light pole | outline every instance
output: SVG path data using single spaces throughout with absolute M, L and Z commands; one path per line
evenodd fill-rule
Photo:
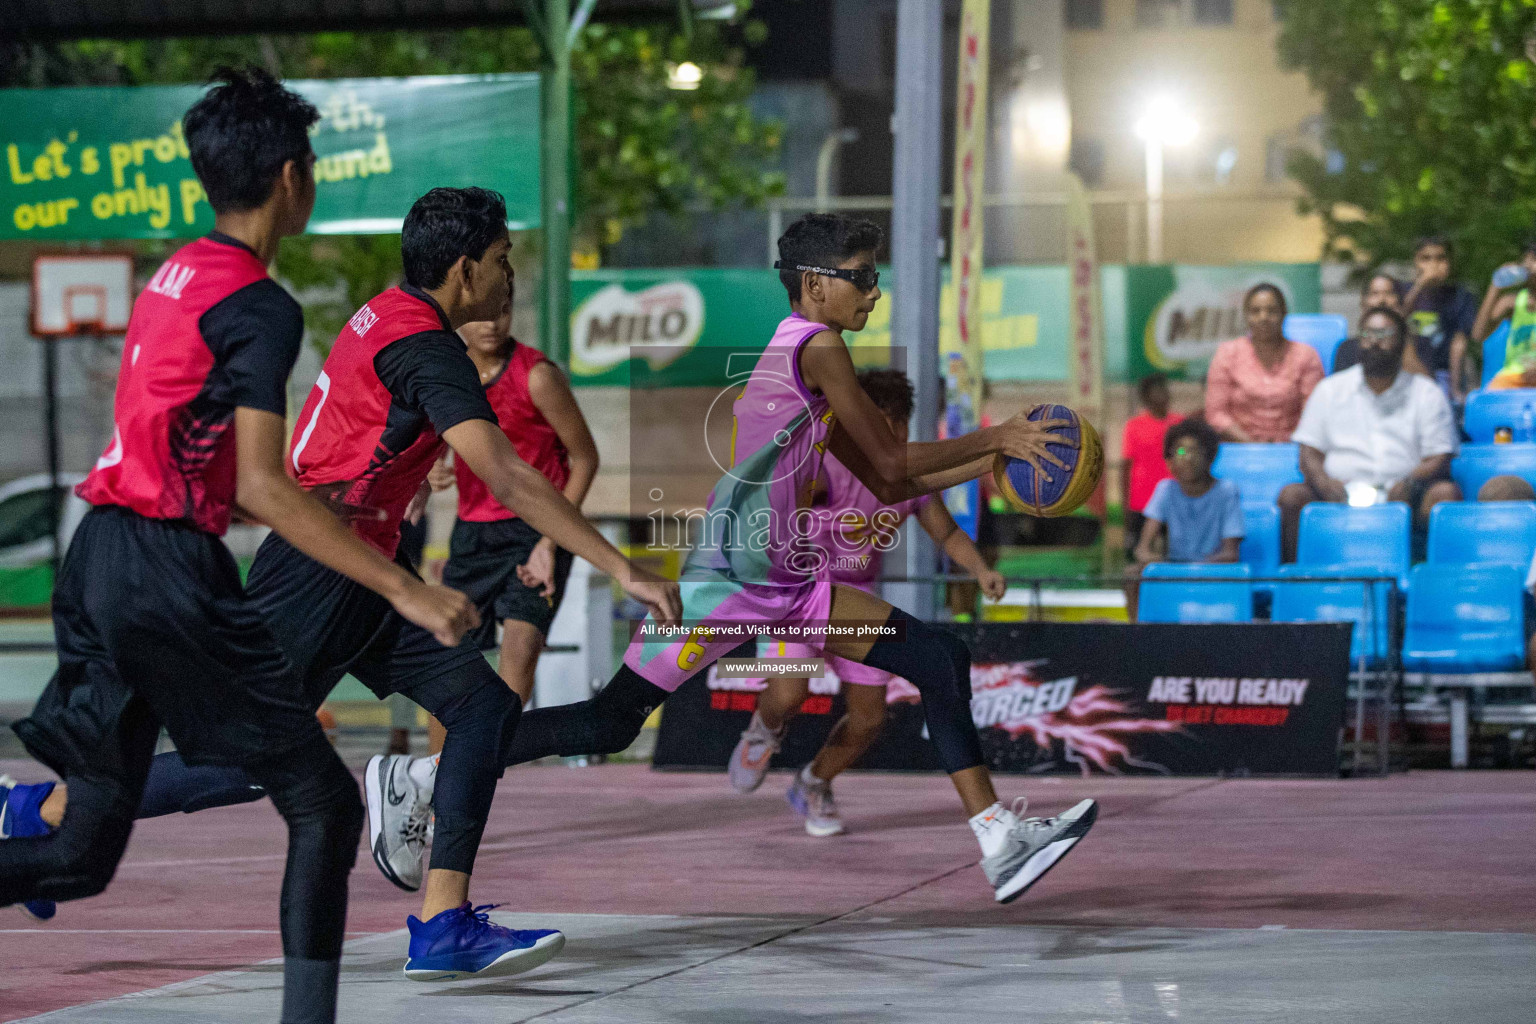
M 1172 99 L 1161 97 L 1153 100 L 1135 126 L 1135 134 L 1143 140 L 1145 148 L 1145 174 L 1147 201 L 1147 263 L 1163 262 L 1163 193 L 1164 147 L 1186 145 L 1198 134 L 1198 124 L 1191 116 L 1181 110 Z

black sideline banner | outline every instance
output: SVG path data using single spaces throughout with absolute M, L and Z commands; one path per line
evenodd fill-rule
M 1336 775 L 1345 704 L 1351 626 L 1347 624 L 1238 624 L 1228 625 L 1025 623 L 953 626 L 973 650 L 972 711 L 990 767 L 995 771 L 1186 775 Z M 717 678 L 712 673 L 689 680 L 666 702 L 653 761 L 657 768 L 723 768 L 755 708 L 760 682 Z M 856 767 L 881 770 L 939 770 L 919 704 L 897 701 L 889 705 L 885 731 Z M 842 713 L 842 698 L 813 680 L 813 690 L 772 766 L 786 768 L 808 763 Z M 746 644 L 735 656 L 751 657 L 754 648 Z

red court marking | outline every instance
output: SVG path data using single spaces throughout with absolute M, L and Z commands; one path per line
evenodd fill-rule
M 919 925 L 978 923 L 1515 931 L 1536 931 L 1536 789 L 1529 773 L 1415 773 L 1381 780 L 1311 781 L 1002 778 L 1003 794 L 1030 794 L 1033 813 L 1051 814 L 1090 794 L 1103 803 L 1099 824 L 1080 848 L 1029 895 L 1008 907 L 995 907 L 975 860 L 978 854 L 947 780 L 928 776 L 852 775 L 837 784 L 850 834 L 830 841 L 807 838 L 781 798 L 789 776 L 772 774 L 757 795 L 736 797 L 719 774 L 663 773 L 628 766 L 518 768 L 504 777 L 478 864 L 473 897 L 511 910 L 630 914 L 839 914 L 876 901 L 867 914 Z M 14 909 L 0 910 L 0 1022 L 163 985 L 280 956 L 276 910 L 284 831 L 267 803 L 144 821 L 113 886 L 101 897 L 61 907 L 56 929 L 33 924 Z M 354 935 L 399 930 L 419 901 L 383 881 L 361 847 L 351 886 L 350 932 Z M 0 771 L 36 778 L 34 766 L 0 761 Z

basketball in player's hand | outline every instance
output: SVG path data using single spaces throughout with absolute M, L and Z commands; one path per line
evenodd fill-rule
M 1081 506 L 1093 492 L 1101 476 L 1103 464 L 1102 444 L 1095 428 L 1072 409 L 1061 405 L 1040 405 L 1026 415 L 1029 420 L 1061 419 L 1070 421 L 1069 425 L 1056 428 L 1054 432 L 1069 443 L 1047 445 L 1047 450 L 1066 464 L 1066 469 L 1044 462 L 1045 476 L 1039 473 L 1027 462 L 999 453 L 994 459 L 993 476 L 998 489 L 1012 510 L 1044 517 L 1065 516 Z

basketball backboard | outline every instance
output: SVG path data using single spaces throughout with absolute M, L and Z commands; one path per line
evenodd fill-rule
M 34 261 L 32 289 L 32 334 L 42 337 L 81 334 L 121 334 L 127 330 L 132 303 L 132 261 L 125 255 L 71 255 L 38 256 Z

